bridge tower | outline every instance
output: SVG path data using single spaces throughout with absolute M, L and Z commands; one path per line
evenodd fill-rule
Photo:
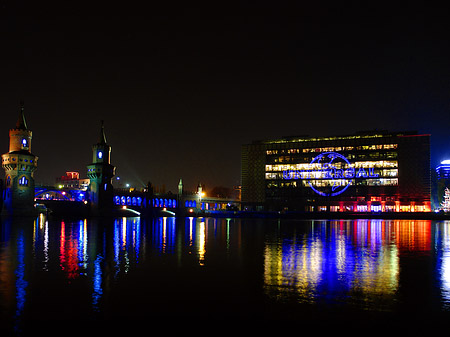
M 21 104 L 19 116 L 15 128 L 9 131 L 9 136 L 10 140 L 9 147 L 9 152 L 2 155 L 2 166 L 5 171 L 5 184 L 3 192 L 3 208 L 2 213 L 6 214 L 25 215 L 31 215 L 35 213 L 34 202 L 35 186 L 34 177 L 34 173 L 37 168 L 37 163 L 38 157 L 31 153 L 31 149 L 32 131 L 28 129 L 24 114 L 24 106 Z
M 102 120 L 98 143 L 92 146 L 93 156 L 92 163 L 87 166 L 87 175 L 90 180 L 90 199 L 91 213 L 94 215 L 106 215 L 110 213 L 113 207 L 113 192 L 112 179 L 115 174 L 115 167 L 110 162 L 111 147 L 107 144 L 106 139 L 103 122 Z

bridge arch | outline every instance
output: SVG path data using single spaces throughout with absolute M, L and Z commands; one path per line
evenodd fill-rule
M 60 195 L 66 200 L 71 200 L 72 198 L 72 194 L 68 191 L 66 191 L 54 188 L 49 188 L 47 189 L 42 189 L 35 191 L 35 198 L 38 198 L 43 195 L 48 193 L 52 193 L 52 192 Z

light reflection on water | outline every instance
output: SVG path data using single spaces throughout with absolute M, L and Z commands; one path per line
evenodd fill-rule
M 398 232 L 398 225 L 377 220 L 367 221 L 362 221 L 312 221 L 308 231 L 294 232 L 291 236 L 278 235 L 275 241 L 266 242 L 264 257 L 264 276 L 266 293 L 270 296 L 275 296 L 281 299 L 286 298 L 291 299 L 295 296 L 299 302 L 332 301 L 336 302 L 356 299 L 368 306 L 373 306 L 371 299 L 379 300 L 381 295 L 388 304 L 395 304 L 394 296 L 398 288 L 399 282 L 399 247 L 394 239 Z M 428 225 L 420 223 L 417 229 L 422 230 Z M 359 294 L 353 298 L 351 294 Z
M 49 220 L 42 216 L 35 219 L 7 219 L 2 222 L 0 234 L 0 317 L 19 327 L 22 320 L 29 318 L 67 318 L 68 313 L 75 319 L 80 316 L 115 315 L 122 305 L 129 307 L 131 302 L 141 298 L 160 307 L 165 303 L 185 303 L 186 295 L 193 306 L 197 300 L 190 293 L 210 295 L 216 298 L 216 308 L 208 302 L 211 312 L 220 311 L 225 302 L 233 310 L 239 311 L 241 305 L 263 315 L 261 301 L 302 305 L 347 307 L 394 312 L 410 305 L 426 305 L 432 310 L 443 311 L 450 310 L 450 222 L 399 220 L 345 220 L 315 221 L 196 218 L 159 218 L 143 220 L 138 218 L 63 220 Z

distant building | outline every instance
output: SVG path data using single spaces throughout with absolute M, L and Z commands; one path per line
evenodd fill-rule
M 37 163 L 38 157 L 31 153 L 32 131 L 28 129 L 25 119 L 23 105 L 20 110 L 20 114 L 15 128 L 9 131 L 9 136 L 10 140 L 9 147 L 9 152 L 2 155 L 2 166 L 5 171 L 5 184 L 3 192 L 3 212 L 9 214 L 27 215 L 34 213 L 34 204 L 35 190 L 34 173 L 37 168 Z
M 438 207 L 440 206 L 441 202 L 444 202 L 445 188 L 450 188 L 450 160 L 443 160 L 436 168 L 436 176 L 437 192 L 436 190 L 437 196 L 437 201 Z
M 73 171 L 68 171 L 65 175 L 57 178 L 56 181 L 56 187 L 61 188 L 73 188 L 77 189 L 86 190 L 89 186 L 90 181 L 88 178 L 84 179 L 80 179 L 79 176 L 80 176 L 79 172 Z
M 398 132 L 394 133 L 375 131 L 350 135 L 314 137 L 307 136 L 293 137 L 263 141 L 258 141 L 242 146 L 242 209 L 257 210 L 316 212 L 320 211 L 339 212 L 431 211 L 430 196 L 431 192 L 430 169 L 430 135 L 422 135 L 415 132 Z

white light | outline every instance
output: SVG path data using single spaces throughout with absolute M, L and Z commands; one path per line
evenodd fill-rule
M 450 160 L 445 160 L 440 163 L 442 164 L 450 164 Z

